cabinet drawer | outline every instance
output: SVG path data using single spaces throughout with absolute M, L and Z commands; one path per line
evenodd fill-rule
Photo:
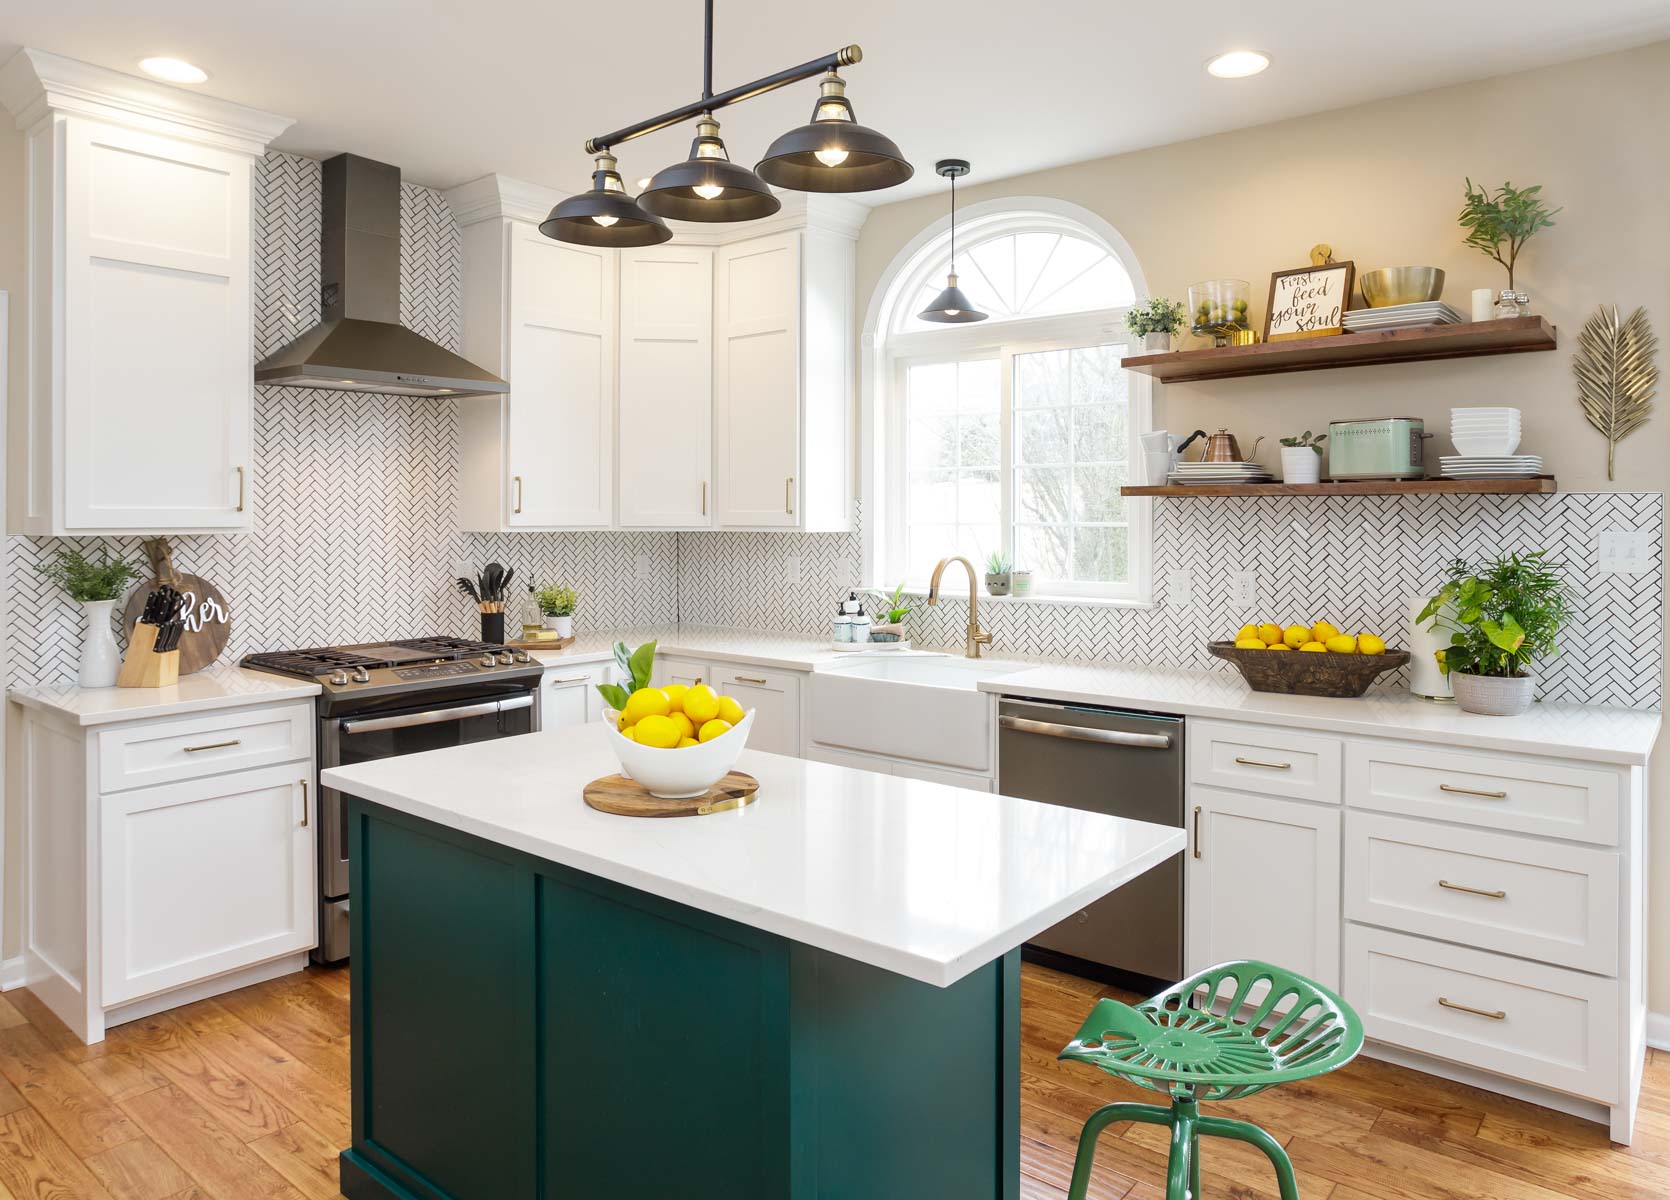
M 652 670 L 652 686 L 660 687 L 675 683 L 692 686 L 698 683 L 714 684 L 715 672 L 713 664 L 699 660 L 658 656 Z
M 1189 775 L 1192 783 L 1327 803 L 1340 802 L 1341 746 L 1339 739 L 1295 733 L 1272 726 L 1193 720 L 1188 723 Z
M 1345 841 L 1347 918 L 1602 974 L 1617 974 L 1620 858 L 1616 853 L 1373 814 L 1349 813 Z
M 1618 985 L 1617 981 L 1349 923 L 1346 928 L 1345 999 L 1358 1010 L 1370 1038 L 1608 1104 L 1619 1101 Z
M 1346 795 L 1350 806 L 1608 845 L 1618 845 L 1620 824 L 1620 776 L 1612 771 L 1574 767 L 1532 757 L 1493 756 L 1436 750 L 1421 746 L 1353 740 L 1346 745 Z
M 234 709 L 209 714 L 117 726 L 99 733 L 100 792 L 107 793 L 312 757 L 314 706 L 306 700 L 277 705 Z
M 602 719 L 604 704 L 595 687 L 612 681 L 613 663 L 584 663 L 546 666 L 541 682 L 540 729 L 547 730 L 575 726 Z

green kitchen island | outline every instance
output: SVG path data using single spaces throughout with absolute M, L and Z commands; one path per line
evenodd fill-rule
M 353 1144 L 341 1154 L 341 1190 L 352 1200 L 927 1200 L 1016 1200 L 1019 1187 L 1019 944 L 1184 848 L 1181 830 L 749 750 L 737 764 L 762 785 L 753 806 L 701 818 L 649 820 L 604 815 L 583 805 L 582 785 L 619 769 L 601 723 L 330 769 L 322 782 L 351 796 Z

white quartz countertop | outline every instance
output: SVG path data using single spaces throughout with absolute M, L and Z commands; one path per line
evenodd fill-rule
M 756 803 L 739 810 L 695 818 L 651 820 L 607 815 L 584 805 L 583 784 L 619 770 L 602 723 L 326 770 L 322 783 L 465 833 L 934 985 L 947 986 L 1185 848 L 1183 830 L 748 750 L 736 764 L 761 782 Z
M 298 679 L 221 664 L 181 678 L 176 685 L 164 688 L 83 688 L 74 684 L 39 685 L 10 689 L 8 695 L 14 702 L 67 718 L 80 726 L 89 726 L 313 697 L 321 692 L 319 685 L 309 680 Z
M 830 641 L 801 634 L 717 627 L 683 625 L 634 627 L 579 633 L 574 644 L 560 650 L 534 649 L 531 653 L 544 664 L 611 661 L 614 642 L 623 641 L 631 648 L 650 641 L 657 641 L 657 656 L 696 658 L 710 656 L 737 664 L 779 669 L 809 671 L 823 665 L 853 659 L 854 653 L 833 651 Z M 900 653 L 876 650 L 870 653 Z

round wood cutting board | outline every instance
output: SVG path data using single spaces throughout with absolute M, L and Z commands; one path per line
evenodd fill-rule
M 182 614 L 186 626 L 179 643 L 178 674 L 185 675 L 199 671 L 217 661 L 229 640 L 231 618 L 229 602 L 217 586 L 197 575 L 181 573 L 175 568 L 167 538 L 155 538 L 142 543 L 151 562 L 153 578 L 130 592 L 124 611 L 123 627 L 131 632 L 152 590 L 165 583 L 182 594 L 186 602 Z
M 587 805 L 602 812 L 629 817 L 678 817 L 704 815 L 738 809 L 754 802 L 759 784 L 755 777 L 733 769 L 703 795 L 686 798 L 664 798 L 653 796 L 642 784 L 617 774 L 602 777 L 584 785 L 583 796 Z

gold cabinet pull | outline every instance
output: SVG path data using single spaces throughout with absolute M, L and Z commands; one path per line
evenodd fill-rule
M 513 480 L 515 491 L 515 500 L 513 510 L 513 514 L 521 514 L 523 510 L 523 481 L 521 475 L 514 475 Z
M 1440 783 L 1440 790 L 1444 792 L 1489 799 L 1506 799 L 1509 794 L 1505 791 L 1496 791 L 1472 789 L 1457 786 L 1446 783 Z
M 1484 1010 L 1452 1001 L 1445 997 L 1439 995 L 1438 1002 L 1443 1007 L 1498 1021 L 1505 1020 L 1507 1014 L 1500 1010 L 1494 1011 Z
M 235 467 L 238 478 L 238 498 L 235 511 L 241 513 L 245 510 L 246 494 L 246 469 L 242 464 Z
M 1506 890 L 1484 890 L 1440 879 L 1437 884 L 1442 888 L 1493 899 L 1506 899 Z
M 1236 757 L 1234 761 L 1240 765 L 1275 770 L 1290 770 L 1292 764 L 1284 762 L 1279 763 L 1254 760 L 1242 757 Z
M 700 515 L 706 516 L 708 511 L 708 483 L 704 480 L 701 484 L 701 502 Z
M 1200 840 L 1200 833 L 1202 814 L 1202 806 L 1196 805 L 1193 811 L 1193 839 L 1192 854 L 1195 859 L 1200 859 L 1202 855 Z
M 794 477 L 786 477 L 785 486 L 785 511 L 786 515 L 793 515 L 793 495 Z
M 185 753 L 194 753 L 237 746 L 241 744 L 241 739 L 233 739 L 224 741 L 194 746 L 183 747 Z
M 732 676 L 736 682 L 758 685 L 764 685 L 768 682 L 765 678 L 742 676 Z
M 305 779 L 299 781 L 301 786 L 303 805 L 303 811 L 301 823 L 301 827 L 306 828 L 309 824 L 309 806 L 308 781 Z
M 553 678 L 547 682 L 551 685 L 566 684 L 590 681 L 592 677 L 588 675 L 582 675 L 571 677 L 561 677 Z

